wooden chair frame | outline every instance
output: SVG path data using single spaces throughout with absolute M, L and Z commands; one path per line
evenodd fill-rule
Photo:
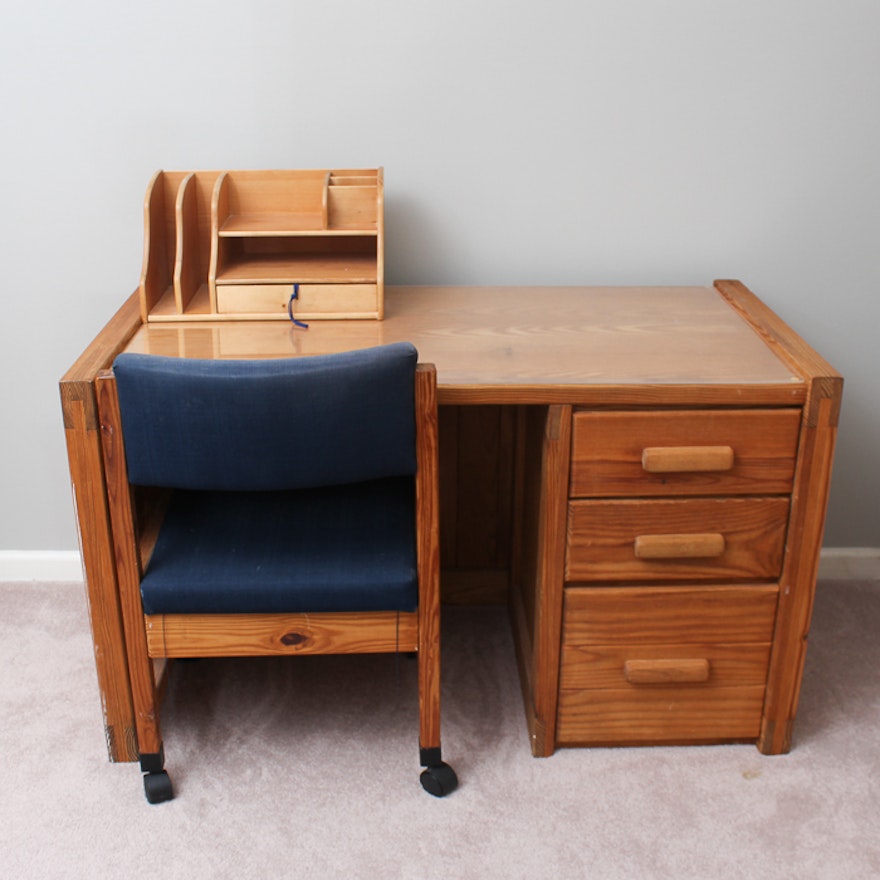
M 453 771 L 440 758 L 440 577 L 436 368 L 430 364 L 418 364 L 415 376 L 416 443 L 417 447 L 416 514 L 419 605 L 417 612 L 332 612 L 301 614 L 144 614 L 139 587 L 156 539 L 164 508 L 161 491 L 145 490 L 129 484 L 116 382 L 112 371 L 101 371 L 96 380 L 96 395 L 100 421 L 105 472 L 128 662 L 130 672 L 138 749 L 148 800 L 166 800 L 173 796 L 165 772 L 159 708 L 168 658 L 353 653 L 417 652 L 418 666 L 420 759 L 423 766 L 422 785 L 431 793 L 441 797 L 458 784 Z

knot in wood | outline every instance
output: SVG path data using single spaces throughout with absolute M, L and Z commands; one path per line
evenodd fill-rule
M 303 634 L 295 632 L 289 632 L 281 636 L 281 642 L 286 646 L 296 646 L 302 644 L 308 640 L 307 636 Z

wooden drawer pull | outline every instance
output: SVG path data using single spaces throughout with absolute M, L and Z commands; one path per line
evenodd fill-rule
M 719 533 L 707 533 L 705 534 L 666 534 L 637 536 L 635 540 L 635 556 L 640 559 L 714 558 L 723 555 L 725 548 L 725 537 Z
M 649 447 L 644 449 L 642 455 L 642 466 L 645 471 L 651 473 L 719 472 L 732 470 L 734 463 L 734 450 L 729 446 L 696 446 L 692 447 Z
M 710 673 L 710 664 L 708 659 L 698 659 L 661 659 L 627 660 L 624 665 L 624 674 L 627 682 L 631 684 L 702 683 L 708 681 Z

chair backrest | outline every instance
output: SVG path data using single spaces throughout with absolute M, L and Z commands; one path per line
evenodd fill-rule
M 129 480 L 133 484 L 204 490 L 280 490 L 359 482 L 416 472 L 415 371 L 419 353 L 407 342 L 349 352 L 288 359 L 223 361 L 130 354 L 119 354 L 113 366 L 117 386 Z

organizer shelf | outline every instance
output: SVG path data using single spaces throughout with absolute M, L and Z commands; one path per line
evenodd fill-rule
M 150 183 L 145 200 L 145 247 L 140 292 L 143 321 L 295 319 L 382 319 L 384 308 L 384 240 L 383 173 L 382 168 L 362 170 L 292 170 L 272 171 L 158 172 Z

